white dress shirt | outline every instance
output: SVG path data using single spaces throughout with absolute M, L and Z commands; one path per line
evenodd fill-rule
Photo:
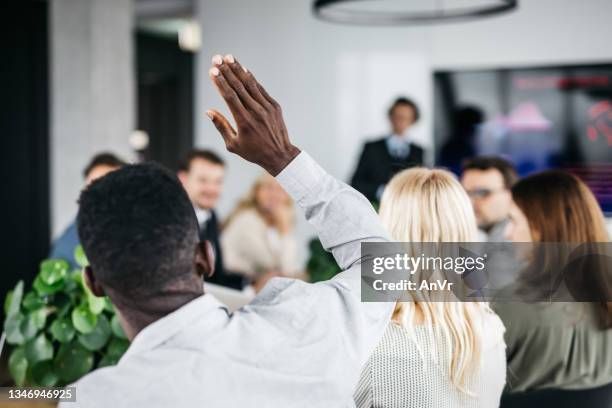
M 212 294 L 205 294 L 143 329 L 116 366 L 98 369 L 76 382 L 76 403 L 62 403 L 61 407 L 101 407 L 108 408 L 131 407 L 283 407 L 341 407 L 354 406 L 352 396 L 362 367 L 386 330 L 395 303 L 361 303 L 360 298 L 360 243 L 364 241 L 387 241 L 387 236 L 369 202 L 359 193 L 325 173 L 326 172 L 303 151 L 276 178 L 305 213 L 306 217 L 318 233 L 323 245 L 332 251 L 343 272 L 330 281 L 311 284 L 287 278 L 275 278 L 247 305 L 232 314 Z
M 406 131 L 406 133 L 402 135 L 398 135 L 394 133 L 387 137 L 386 142 L 387 148 L 392 157 L 400 159 L 405 159 L 410 153 L 410 138 Z
M 201 229 L 205 226 L 206 222 L 210 219 L 211 215 L 211 210 L 204 209 L 197 206 L 194 206 L 194 210 L 196 215 L 197 221 L 200 228 Z

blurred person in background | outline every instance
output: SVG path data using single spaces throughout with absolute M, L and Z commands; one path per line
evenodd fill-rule
M 222 193 L 225 173 L 225 163 L 217 154 L 209 150 L 194 149 L 186 155 L 179 165 L 178 177 L 187 193 L 193 205 L 199 227 L 199 235 L 200 241 L 210 241 L 215 257 L 215 274 L 211 277 L 207 277 L 206 281 L 238 289 L 242 289 L 242 278 L 224 270 L 223 252 L 220 243 L 220 230 L 218 218 L 215 209 Z
M 510 190 L 517 179 L 516 171 L 513 165 L 503 158 L 492 156 L 481 156 L 464 161 L 462 172 L 461 182 L 471 200 L 479 229 L 481 233 L 480 241 L 497 242 L 505 242 L 505 229 L 508 222 L 508 214 L 512 200 Z
M 351 185 L 363 194 L 371 201 L 379 202 L 386 183 L 398 172 L 410 167 L 422 165 L 424 158 L 424 150 L 413 142 L 410 133 L 411 127 L 419 120 L 420 112 L 415 102 L 405 97 L 400 97 L 394 101 L 388 112 L 391 129 L 391 134 L 377 140 L 366 143 L 363 148 L 356 170 L 351 181 Z
M 62 259 L 66 260 L 72 268 L 79 268 L 74 256 L 74 252 L 80 241 L 78 236 L 76 222 L 73 220 L 60 236 L 53 242 L 49 258 Z M 106 152 L 102 152 L 97 154 L 92 158 L 83 171 L 83 175 L 85 182 L 85 186 L 90 185 L 93 181 L 102 177 L 112 171 L 120 168 L 125 165 L 124 161 L 112 153 Z
M 461 164 L 465 159 L 476 155 L 476 142 L 479 126 L 484 122 L 484 114 L 481 109 L 475 106 L 463 106 L 456 109 L 453 115 L 452 129 L 448 140 L 444 145 L 441 150 L 439 158 L 439 165 L 449 169 L 459 176 L 461 171 Z
M 225 266 L 230 270 L 243 275 L 254 284 L 257 292 L 271 276 L 295 276 L 297 272 L 296 265 L 296 252 L 297 244 L 293 234 L 294 226 L 294 219 L 293 202 L 289 196 L 275 179 L 267 173 L 263 173 L 256 181 L 247 196 L 240 201 L 228 218 L 222 231 L 221 244 L 223 250 Z
M 417 407 L 421 408 L 448 407 L 498 407 L 505 381 L 506 368 L 503 324 L 486 303 L 478 302 L 426 301 L 417 300 L 410 302 L 398 302 L 386 332 L 364 368 L 355 396 L 357 407 Z M 383 195 L 380 210 L 383 225 L 389 232 L 392 240 L 400 242 L 472 242 L 477 239 L 477 227 L 469 198 L 454 175 L 444 170 L 419 168 L 402 171 L 391 180 Z
M 493 304 L 494 309 L 499 315 L 507 328 L 505 337 L 507 345 L 508 377 L 507 392 L 521 392 L 547 389 L 578 390 L 595 388 L 612 383 L 612 310 L 610 302 L 517 302 Z M 587 186 L 575 176 L 559 170 L 552 170 L 536 174 L 520 180 L 513 186 L 510 219 L 506 232 L 509 239 L 514 242 L 555 243 L 604 243 L 609 241 L 602 212 L 594 196 Z M 549 285 L 536 282 L 547 282 L 546 268 L 526 267 L 518 283 L 520 289 L 522 282 L 532 282 L 531 289 L 549 290 Z M 551 298 L 548 292 L 539 298 Z

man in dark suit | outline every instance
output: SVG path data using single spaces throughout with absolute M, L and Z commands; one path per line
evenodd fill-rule
M 365 144 L 355 172 L 351 180 L 351 185 L 366 196 L 371 201 L 380 201 L 385 185 L 397 172 L 410 167 L 423 165 L 424 150 L 410 140 L 409 128 L 419 120 L 419 110 L 416 104 L 408 98 L 399 97 L 390 108 L 388 114 L 392 129 L 392 133 L 385 137 Z
M 178 177 L 186 191 L 194 207 L 200 231 L 200 241 L 208 240 L 211 244 L 215 255 L 215 272 L 207 281 L 221 285 L 239 289 L 243 286 L 242 277 L 228 272 L 223 265 L 223 256 L 219 240 L 219 223 L 215 208 L 222 192 L 225 170 L 225 165 L 222 159 L 212 151 L 194 149 L 182 160 L 179 166 Z

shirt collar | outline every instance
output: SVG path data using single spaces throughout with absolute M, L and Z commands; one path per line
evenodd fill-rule
M 410 141 L 410 136 L 408 131 L 405 131 L 403 135 L 399 135 L 394 133 L 389 134 L 389 139 L 394 143 L 408 144 Z
M 198 223 L 201 226 L 210 219 L 211 215 L 211 210 L 205 209 L 195 206 L 194 207 L 194 208 Z
M 215 324 L 214 312 L 223 311 L 222 315 L 226 320 L 229 315 L 229 312 L 226 306 L 211 294 L 207 293 L 194 299 L 181 307 L 160 319 L 148 325 L 138 333 L 131 343 L 128 349 L 122 357 L 122 360 L 132 354 L 142 351 L 149 350 L 166 341 L 184 328 L 203 316 L 210 316 L 209 323 L 211 327 Z

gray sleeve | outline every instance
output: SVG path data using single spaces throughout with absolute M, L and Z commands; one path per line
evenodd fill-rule
M 341 341 L 344 356 L 347 364 L 359 370 L 381 338 L 386 328 L 394 306 L 393 302 L 361 302 L 361 242 L 385 242 L 389 239 L 369 201 L 360 193 L 329 175 L 306 153 L 302 151 L 276 178 L 304 211 L 307 219 L 316 230 L 324 247 L 332 252 L 336 260 L 343 271 L 331 280 L 310 285 L 308 290 L 310 298 L 316 299 L 309 312 L 325 318 L 318 323 L 329 325 L 336 334 L 337 341 Z
M 315 229 L 325 249 L 331 251 L 342 270 L 346 270 L 359 261 L 361 249 L 360 242 L 383 242 L 389 239 L 369 201 L 360 193 L 326 173 L 306 152 L 301 152 L 277 177 L 278 181 L 304 211 L 307 220 Z

